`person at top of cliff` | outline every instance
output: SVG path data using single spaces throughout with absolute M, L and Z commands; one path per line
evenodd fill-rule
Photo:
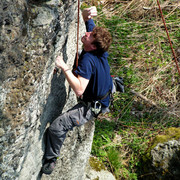
M 82 125 L 96 117 L 102 112 L 107 112 L 110 102 L 110 94 L 113 85 L 111 76 L 110 75 L 110 68 L 107 59 L 108 55 L 107 51 L 111 43 L 112 39 L 110 34 L 105 28 L 99 27 L 95 27 L 94 21 L 91 17 L 97 15 L 97 11 L 95 7 L 91 8 L 83 9 L 82 15 L 85 22 L 87 32 L 84 35 L 81 40 L 83 44 L 83 50 L 79 57 L 78 66 L 73 74 L 72 72 L 64 61 L 61 56 L 58 56 L 56 60 L 56 67 L 61 68 L 70 85 L 78 97 L 78 104 L 68 111 L 62 114 L 56 119 L 51 124 L 47 131 L 47 140 L 44 158 L 45 159 L 44 164 L 42 168 L 42 172 L 46 174 L 51 174 L 56 164 L 57 157 L 59 157 L 60 153 L 60 149 L 63 143 L 65 138 L 68 131 L 73 129 L 73 127 Z

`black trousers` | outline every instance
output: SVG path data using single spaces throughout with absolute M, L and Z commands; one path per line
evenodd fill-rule
M 44 158 L 48 160 L 49 159 L 56 157 L 58 157 L 60 154 L 60 150 L 63 143 L 66 137 L 66 133 L 70 130 L 71 130 L 76 126 L 80 126 L 93 119 L 94 115 L 94 113 L 92 112 L 90 107 L 84 104 L 80 103 L 78 103 L 78 104 L 68 111 L 62 114 L 56 119 L 53 122 L 48 129 L 47 134 L 47 140 Z

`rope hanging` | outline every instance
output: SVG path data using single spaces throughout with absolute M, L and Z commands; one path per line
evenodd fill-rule
M 79 59 L 78 54 L 78 48 L 79 34 L 79 21 L 80 7 L 80 0 L 78 0 L 78 11 L 77 24 L 77 41 L 76 54 L 76 69 L 78 66 L 78 57 Z
M 158 4 L 161 16 L 161 17 L 163 21 L 164 25 L 168 38 L 171 48 L 173 54 L 177 69 L 179 73 L 180 76 L 180 70 L 178 64 L 177 58 L 176 57 L 175 52 L 173 48 L 169 34 L 167 29 L 165 20 L 163 16 L 162 10 L 160 5 L 159 0 L 157 0 L 157 4 Z
M 75 65 L 75 69 L 74 67 L 73 72 L 77 69 L 78 65 L 78 57 L 79 59 L 78 54 L 78 48 L 79 34 L 79 21 L 80 7 L 80 0 L 78 0 L 78 11 L 77 24 L 77 44 L 76 51 L 76 55 L 75 62 L 76 60 Z M 53 74 L 56 74 L 58 70 L 55 66 Z

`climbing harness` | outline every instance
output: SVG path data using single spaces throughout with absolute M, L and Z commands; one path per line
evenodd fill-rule
M 99 101 L 95 101 L 94 103 L 93 101 L 93 107 L 92 105 L 91 109 L 95 114 L 96 115 L 97 115 L 101 112 L 102 108 L 102 106 L 100 102 Z
M 167 29 L 165 20 L 163 16 L 162 10 L 160 5 L 159 0 L 157 0 L 157 4 L 158 4 L 161 16 L 162 20 L 164 24 L 164 25 L 168 38 L 171 48 L 173 54 L 177 69 L 179 73 L 180 76 L 180 69 L 179 68 L 177 59 L 174 51 L 170 37 Z

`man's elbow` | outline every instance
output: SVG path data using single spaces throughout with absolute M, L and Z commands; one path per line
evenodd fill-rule
M 78 97 L 83 95 L 84 91 L 82 90 L 77 90 L 79 91 L 75 91 L 76 96 L 78 96 Z

